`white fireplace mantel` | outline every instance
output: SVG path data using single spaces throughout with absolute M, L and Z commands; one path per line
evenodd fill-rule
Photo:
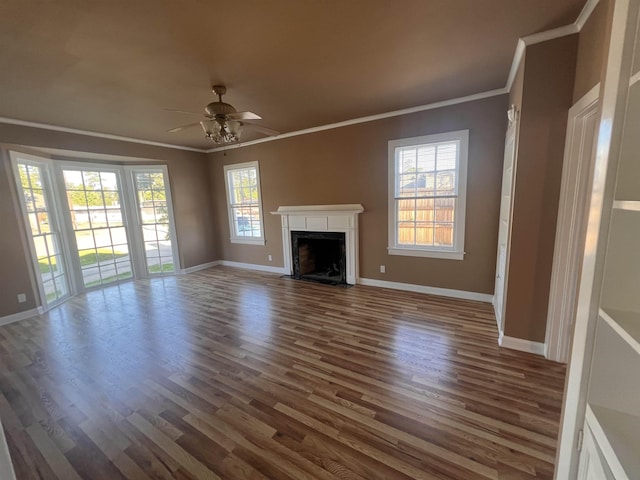
M 346 281 L 350 284 L 355 284 L 358 277 L 358 215 L 364 211 L 364 207 L 359 204 L 343 204 L 339 205 L 280 206 L 273 214 L 281 216 L 282 222 L 284 261 L 284 271 L 293 274 L 293 268 L 291 238 L 291 231 L 341 232 L 345 234 L 346 262 Z

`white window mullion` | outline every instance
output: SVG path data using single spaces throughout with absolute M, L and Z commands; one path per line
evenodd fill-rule
M 146 278 L 148 275 L 144 253 L 144 244 L 141 237 L 141 233 L 138 228 L 141 224 L 139 217 L 137 197 L 132 174 L 131 167 L 124 167 L 124 174 L 121 180 L 123 200 L 123 213 L 126 219 L 126 224 L 130 226 L 127 230 L 127 235 L 129 240 L 131 261 L 134 278 Z

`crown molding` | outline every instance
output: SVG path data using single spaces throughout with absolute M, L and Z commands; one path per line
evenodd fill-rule
M 577 27 L 579 32 L 584 26 L 584 25 L 588 19 L 599 2 L 599 0 L 588 0 L 584 6 L 581 12 L 575 22 L 574 22 Z
M 526 45 L 521 37 L 517 43 L 516 49 L 510 70 L 505 88 L 506 92 L 510 92 L 518 69 L 525 52 Z
M 574 34 L 580 32 L 576 24 L 573 23 L 568 25 L 522 37 L 521 40 L 524 42 L 525 46 L 528 46 L 554 39 Z
M 101 138 L 160 147 L 203 153 L 207 150 L 177 145 L 157 142 L 130 137 L 109 134 L 85 130 L 64 127 L 48 124 L 27 121 L 4 117 L 0 117 L 0 124 L 6 124 L 29 127 L 61 132 Z
M 520 63 L 523 59 L 526 48 L 528 46 L 569 35 L 579 33 L 587 21 L 600 0 L 587 0 L 583 8 L 575 21 L 571 24 L 545 31 L 522 37 L 518 41 L 511 67 L 505 88 L 507 92 L 510 92 Z
M 456 98 L 409 108 L 372 115 L 339 122 L 286 133 L 271 137 L 240 143 L 217 147 L 207 150 L 206 153 L 211 153 L 224 151 L 282 139 L 302 135 L 363 123 L 370 122 L 382 119 L 435 109 L 501 95 L 509 92 L 504 88 L 493 90 Z

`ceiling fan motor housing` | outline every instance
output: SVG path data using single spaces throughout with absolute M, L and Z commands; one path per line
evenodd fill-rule
M 236 109 L 231 105 L 227 103 L 223 102 L 212 102 L 205 107 L 205 111 L 208 116 L 214 117 L 221 116 L 225 116 L 234 113 L 236 113 Z

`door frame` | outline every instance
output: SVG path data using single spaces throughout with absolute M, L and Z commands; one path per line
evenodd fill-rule
M 13 177 L 19 210 L 31 264 L 33 271 L 34 290 L 39 296 L 39 309 L 45 312 L 71 298 L 76 292 L 73 272 L 70 260 L 71 254 L 67 247 L 67 234 L 59 203 L 59 195 L 52 160 L 48 157 L 11 148 L 8 152 L 11 171 Z M 65 296 L 50 302 L 47 299 L 43 281 L 39 271 L 39 264 L 33 237 L 30 227 L 27 208 L 23 194 L 18 167 L 20 163 L 36 166 L 41 169 L 43 188 L 43 194 L 47 203 L 49 222 L 55 227 L 60 249 L 59 255 L 64 269 L 67 292 Z
M 503 160 L 503 175 L 501 193 L 501 207 L 499 217 L 499 228 L 498 232 L 495 285 L 493 298 L 494 314 L 496 319 L 499 337 L 497 342 L 501 345 L 504 331 L 506 303 L 508 282 L 508 277 L 510 253 L 510 243 L 512 224 L 513 207 L 517 165 L 517 152 L 518 146 L 520 113 L 515 105 L 511 105 L 507 113 L 509 122 L 505 136 L 505 157 Z M 511 174 L 510 185 L 508 194 L 509 198 L 509 210 L 506 228 L 505 256 L 504 261 L 504 271 L 500 279 L 500 266 L 501 262 L 500 249 L 500 238 L 501 230 L 503 198 L 506 196 L 505 185 L 507 171 L 506 152 L 506 148 L 511 140 L 513 144 L 511 163 Z M 502 298 L 499 306 L 497 291 L 499 279 L 502 283 Z
M 599 111 L 599 98 L 600 84 L 597 84 L 569 109 L 556 233 L 550 290 L 545 343 L 545 358 L 565 364 L 568 360 L 570 345 L 575 318 L 588 217 L 589 203 L 595 158 L 595 149 L 597 142 L 597 126 Z M 587 129 L 589 122 L 595 122 L 591 137 Z

